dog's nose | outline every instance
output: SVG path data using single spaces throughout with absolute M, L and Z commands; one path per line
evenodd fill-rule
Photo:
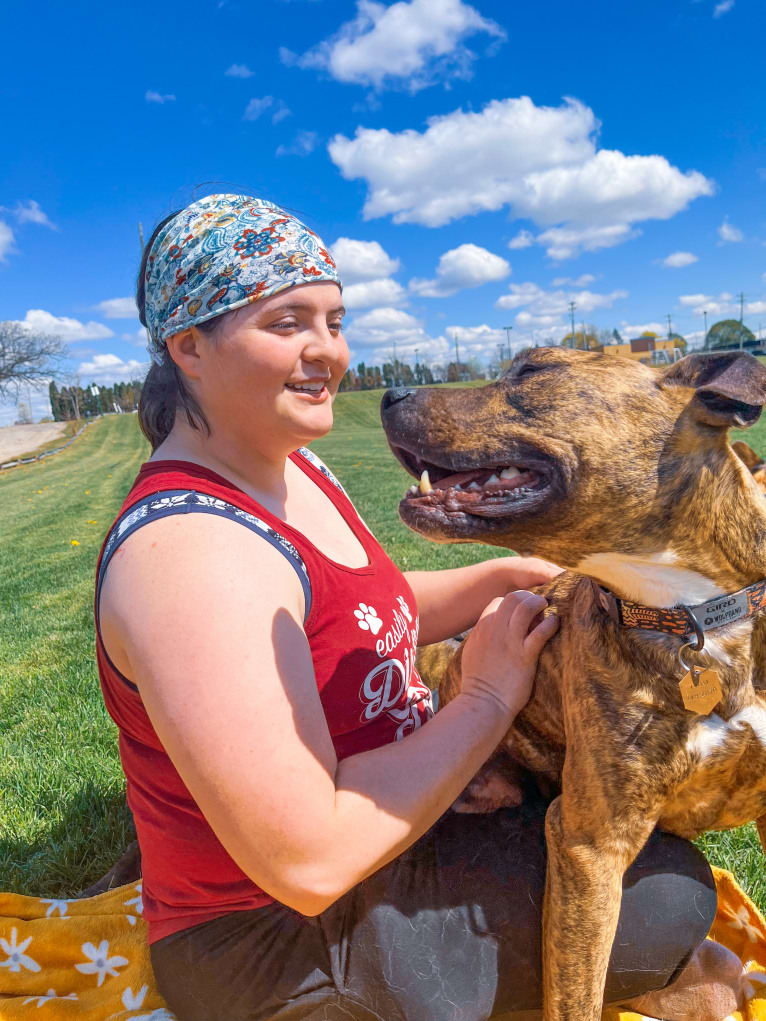
M 415 391 L 411 389 L 400 387 L 387 390 L 384 395 L 381 402 L 381 411 L 383 412 L 393 405 L 413 394 Z

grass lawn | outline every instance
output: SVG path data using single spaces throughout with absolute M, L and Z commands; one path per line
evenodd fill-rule
M 36 464 L 0 473 L 0 746 L 0 889 L 51 897 L 67 897 L 88 885 L 111 866 L 127 842 L 128 824 L 115 730 L 102 705 L 95 665 L 92 611 L 93 575 L 101 542 L 148 450 L 134 415 L 110 416 L 95 423 L 65 452 Z M 454 567 L 502 553 L 474 545 L 434 545 L 405 529 L 395 511 L 409 478 L 389 453 L 379 423 L 380 391 L 339 395 L 335 430 L 313 448 L 340 477 L 365 520 L 402 569 Z M 730 833 L 707 835 L 699 842 L 712 862 L 732 870 L 761 907 L 766 909 L 766 884 L 761 853 L 752 825 Z M 758 424 L 746 438 L 758 451 L 766 451 L 766 424 Z

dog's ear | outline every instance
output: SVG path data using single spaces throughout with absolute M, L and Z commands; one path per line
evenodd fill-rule
M 725 428 L 733 426 L 743 428 L 751 426 L 757 421 L 766 402 L 766 367 L 751 354 L 741 351 L 729 351 L 717 353 L 688 355 L 663 373 L 663 384 L 695 388 L 692 407 L 698 419 L 706 424 Z

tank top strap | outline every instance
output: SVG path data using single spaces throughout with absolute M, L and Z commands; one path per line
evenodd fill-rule
M 151 521 L 177 514 L 198 513 L 212 514 L 238 522 L 260 536 L 282 554 L 295 571 L 303 589 L 305 606 L 304 621 L 308 618 L 311 609 L 312 593 L 308 570 L 301 555 L 295 546 L 268 523 L 257 516 L 218 497 L 194 490 L 177 489 L 163 491 L 145 496 L 131 506 L 116 520 L 105 542 L 97 576 L 96 589 L 96 606 L 98 606 L 100 592 L 108 565 L 113 555 L 125 540 L 140 528 Z

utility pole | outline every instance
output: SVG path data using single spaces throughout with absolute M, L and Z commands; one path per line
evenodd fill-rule
M 457 332 L 454 332 L 453 338 L 455 343 L 456 359 L 456 369 L 457 381 L 462 381 L 462 375 L 460 365 L 459 349 L 458 338 Z
M 743 322 L 743 318 L 744 298 L 745 297 L 743 292 L 740 292 L 739 296 L 740 302 L 740 324 L 744 323 Z
M 414 350 L 415 360 L 415 376 L 416 382 L 420 382 L 418 371 L 419 366 L 418 359 L 418 349 L 416 346 Z
M 506 332 L 507 339 L 508 357 L 509 363 L 512 359 L 511 354 L 510 333 L 513 328 L 512 326 L 505 326 L 504 328 Z
M 668 340 L 672 339 L 671 338 L 672 332 L 672 318 L 671 314 L 666 314 L 666 318 L 668 322 Z
M 396 343 L 394 339 L 393 344 L 393 353 L 392 357 L 393 363 L 392 367 L 393 377 L 393 384 L 395 387 L 398 386 L 397 377 L 397 364 L 396 347 Z
M 569 307 L 571 323 L 571 340 L 570 345 L 574 350 L 575 344 L 575 333 L 574 316 L 574 312 L 577 306 L 574 301 L 569 301 Z
M 504 356 L 504 346 L 501 341 L 497 346 L 498 350 L 498 374 L 502 374 L 502 363 Z
M 704 324 L 703 351 L 707 349 L 707 336 L 708 332 L 707 327 L 707 310 L 703 310 Z
M 582 320 L 581 325 L 583 344 L 583 350 L 587 350 L 586 333 L 585 324 Z

